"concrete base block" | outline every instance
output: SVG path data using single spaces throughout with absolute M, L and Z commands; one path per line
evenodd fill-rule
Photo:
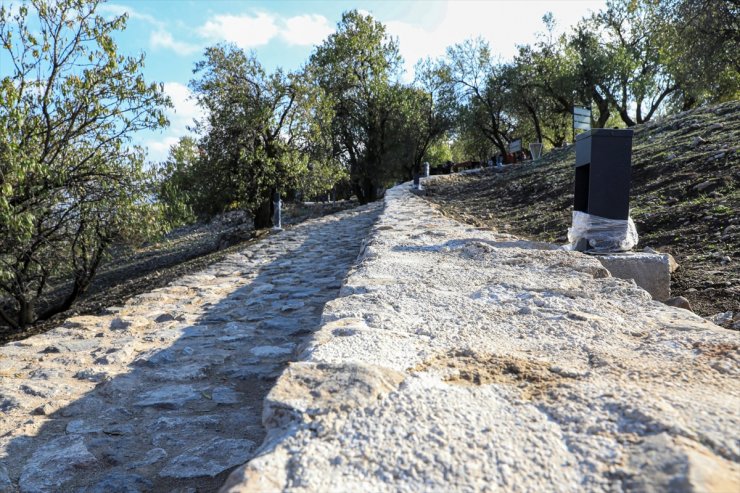
M 614 277 L 634 280 L 636 284 L 650 293 L 654 300 L 664 301 L 670 298 L 670 288 L 671 272 L 670 255 L 666 254 L 640 253 L 616 253 L 612 254 L 602 254 L 594 255 L 609 272 Z

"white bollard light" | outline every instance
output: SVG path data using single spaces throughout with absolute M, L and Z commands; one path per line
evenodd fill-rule
M 280 193 L 276 193 L 275 196 L 274 205 L 273 228 L 275 230 L 282 230 L 281 217 L 281 210 L 282 202 L 280 197 Z

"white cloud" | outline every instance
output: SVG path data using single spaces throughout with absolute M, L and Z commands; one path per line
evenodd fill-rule
M 188 55 L 200 50 L 201 46 L 185 42 L 175 40 L 171 33 L 166 28 L 166 24 L 154 18 L 153 16 L 139 12 L 128 6 L 108 3 L 100 6 L 99 10 L 102 14 L 106 14 L 110 17 L 128 14 L 129 19 L 138 20 L 146 23 L 154 27 L 149 37 L 149 43 L 152 48 L 160 48 L 169 49 L 180 55 Z
M 166 161 L 171 147 L 179 142 L 179 137 L 175 137 L 170 135 L 171 136 L 164 136 L 158 139 L 153 139 L 145 141 L 142 145 L 148 149 L 147 159 L 149 162 L 158 163 Z
M 162 28 L 159 29 L 150 33 L 150 45 L 154 48 L 161 48 L 170 49 L 179 55 L 188 55 L 196 52 L 200 50 L 200 46 L 175 40 L 169 31 Z
M 156 20 L 153 16 L 141 13 L 131 7 L 123 5 L 111 3 L 106 3 L 98 6 L 98 11 L 102 14 L 109 14 L 109 16 L 120 16 L 125 13 L 128 14 L 129 19 L 141 20 L 150 24 L 158 26 L 162 24 Z
M 413 67 L 419 59 L 427 57 L 435 58 L 444 55 L 446 48 L 472 37 L 482 36 L 490 44 L 493 54 L 509 60 L 517 53 L 516 45 L 532 43 L 536 40 L 535 34 L 546 30 L 540 18 L 548 11 L 553 11 L 558 27 L 562 31 L 574 25 L 591 10 L 597 10 L 604 6 L 605 0 L 564 0 L 556 2 L 542 0 L 525 2 L 509 0 L 489 2 L 459 0 L 447 2 L 444 14 L 440 16 L 440 21 L 431 28 L 423 28 L 407 22 L 380 19 L 387 27 L 389 34 L 398 38 L 401 54 L 404 58 L 407 70 L 407 78 L 413 78 Z
M 407 76 L 413 79 L 413 67 L 418 60 L 428 57 L 435 58 L 442 56 L 445 52 L 446 47 L 456 42 L 464 40 L 467 36 L 456 33 L 441 33 L 437 32 L 431 33 L 418 26 L 398 21 L 390 21 L 385 23 L 388 33 L 392 36 L 398 38 L 399 46 L 399 50 L 405 62 L 407 71 Z
M 318 44 L 335 30 L 326 17 L 316 14 L 306 14 L 286 18 L 272 13 L 261 12 L 253 15 L 248 14 L 230 15 L 214 15 L 197 29 L 198 35 L 210 41 L 224 41 L 231 42 L 244 49 L 249 49 L 267 44 L 278 37 L 290 45 L 307 46 Z
M 159 136 L 148 139 L 142 143 L 148 150 L 148 161 L 161 162 L 167 159 L 170 146 L 178 142 L 179 138 L 191 134 L 187 127 L 192 125 L 194 120 L 200 120 L 205 114 L 192 97 L 192 93 L 188 87 L 178 82 L 165 82 L 164 91 L 171 99 L 174 107 L 166 110 L 166 114 L 170 122 L 170 126 Z
M 279 30 L 274 15 L 262 12 L 254 16 L 246 15 L 217 15 L 213 17 L 197 30 L 202 37 L 212 40 L 223 40 L 234 43 L 241 48 L 247 49 L 267 44 L 272 39 L 279 34 Z
M 174 108 L 167 110 L 167 115 L 170 121 L 170 131 L 173 131 L 179 135 L 185 135 L 187 132 L 187 126 L 193 124 L 193 120 L 202 118 L 204 113 L 200 106 L 198 106 L 189 88 L 183 84 L 176 82 L 166 82 L 164 85 L 164 92 L 169 96 L 172 101 Z
M 292 45 L 315 45 L 320 43 L 330 34 L 334 31 L 327 18 L 323 16 L 314 14 L 307 14 L 288 18 L 282 21 L 280 36 L 288 43 Z

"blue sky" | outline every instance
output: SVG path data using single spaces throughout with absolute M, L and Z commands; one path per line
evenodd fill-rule
M 149 160 L 157 162 L 166 158 L 169 147 L 181 136 L 187 134 L 186 126 L 200 114 L 197 106 L 190 99 L 187 87 L 194 65 L 200 58 L 205 47 L 224 41 L 232 42 L 247 50 L 253 50 L 268 70 L 280 66 L 287 70 L 298 69 L 307 59 L 315 46 L 334 30 L 344 11 L 355 8 L 369 12 L 385 24 L 392 35 L 398 37 L 401 51 L 409 70 L 407 75 L 409 79 L 413 76 L 411 68 L 419 58 L 441 56 L 447 46 L 480 35 L 489 41 L 493 51 L 503 59 L 511 58 L 516 52 L 516 45 L 534 42 L 536 33 L 544 30 L 541 18 L 548 11 L 553 12 L 561 30 L 565 30 L 593 10 L 598 10 L 605 4 L 604 0 L 496 1 L 431 0 L 337 1 L 283 0 L 267 1 L 146 0 L 115 0 L 102 5 L 101 12 L 107 15 L 129 12 L 128 29 L 117 36 L 118 47 L 125 54 L 146 53 L 145 75 L 148 80 L 162 82 L 176 107 L 169 112 L 170 128 L 160 132 L 146 132 L 135 136 L 134 142 L 148 148 Z

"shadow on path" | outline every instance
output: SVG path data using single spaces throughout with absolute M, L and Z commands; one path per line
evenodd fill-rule
M 261 421 L 263 400 L 292 357 L 295 347 L 317 329 L 324 303 L 336 297 L 343 280 L 356 259 L 367 231 L 379 213 L 379 204 L 313 220 L 271 236 L 200 273 L 187 276 L 165 288 L 134 299 L 114 317 L 103 318 L 108 325 L 95 335 L 95 327 L 76 327 L 78 336 L 45 348 L 43 340 L 32 346 L 17 345 L 18 352 L 33 353 L 42 359 L 27 366 L 27 379 L 13 382 L 25 394 L 63 400 L 71 394 L 68 382 L 92 381 L 97 384 L 84 395 L 42 417 L 24 408 L 21 402 L 6 415 L 19 424 L 0 438 L 0 491 L 134 492 L 139 491 L 216 491 L 234 467 L 248 461 L 265 436 Z M 118 363 L 124 372 L 108 378 L 106 369 Z M 13 485 L 3 485 L 3 463 Z M 145 314 L 149 324 L 140 323 Z

